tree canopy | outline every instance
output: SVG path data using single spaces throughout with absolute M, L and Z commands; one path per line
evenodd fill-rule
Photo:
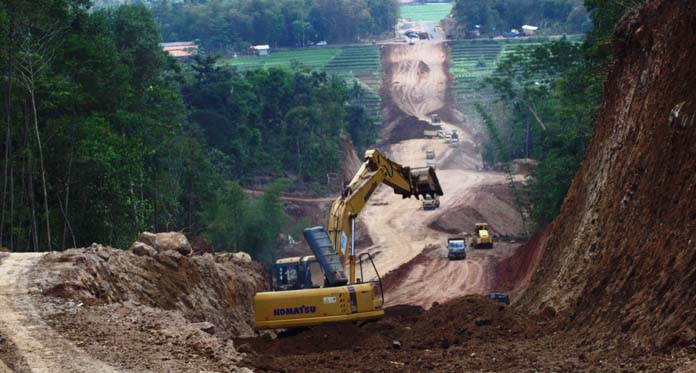
M 159 31 L 149 8 L 137 4 L 92 11 L 85 0 L 13 0 L 0 3 L 0 131 L 2 138 L 0 209 L 0 245 L 15 250 L 44 250 L 88 245 L 94 241 L 125 248 L 142 231 L 188 230 L 210 236 L 220 249 L 243 249 L 263 258 L 276 243 L 285 223 L 278 195 L 287 186 L 319 187 L 339 165 L 342 138 L 351 134 L 362 139 L 363 119 L 350 108 L 346 82 L 304 68 L 255 70 L 242 73 L 218 65 L 213 57 L 201 55 L 190 65 L 179 64 L 161 50 Z M 260 198 L 238 195 L 244 182 L 269 187 L 269 192 Z M 219 232 L 229 223 L 252 228 L 242 240 Z M 270 181 L 285 178 L 293 182 L 275 184 Z M 220 205 L 230 210 L 222 214 Z M 221 223 L 221 216 L 232 220 Z
M 591 24 L 581 0 L 488 0 L 484 1 L 476 0 L 456 0 L 453 9 L 453 16 L 457 24 L 458 33 L 462 34 L 479 26 L 482 33 L 488 35 L 495 35 L 515 29 L 520 29 L 524 24 L 539 26 L 541 33 L 557 34 L 562 33 L 580 33 L 589 29 Z
M 487 108 L 479 108 L 485 119 L 485 127 L 490 139 L 484 146 L 484 159 L 489 162 L 505 162 L 517 158 L 533 158 L 540 161 L 528 189 L 533 219 L 539 225 L 547 224 L 556 216 L 574 176 L 583 158 L 594 128 L 595 114 L 601 102 L 607 65 L 611 59 L 611 44 L 607 42 L 620 18 L 629 8 L 614 1 L 588 0 L 586 4 L 595 27 L 588 32 L 584 44 L 572 43 L 565 40 L 528 47 L 521 47 L 516 52 L 504 56 L 498 64 L 495 73 L 484 82 L 498 93 L 500 101 Z
M 198 40 L 203 47 L 210 51 L 244 50 L 253 44 L 268 44 L 274 46 L 305 46 L 310 42 L 327 41 L 331 43 L 340 42 L 355 42 L 360 38 L 371 38 L 391 31 L 398 17 L 398 3 L 394 0 L 206 0 L 202 1 L 187 1 L 175 3 L 164 1 L 153 1 L 153 11 L 161 30 L 164 41 Z

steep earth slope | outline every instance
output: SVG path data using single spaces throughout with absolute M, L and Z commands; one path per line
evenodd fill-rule
M 593 335 L 608 333 L 636 344 L 654 348 L 696 343 L 696 202 L 696 62 L 696 1 L 655 0 L 625 17 L 617 28 L 614 39 L 616 60 L 611 67 L 605 90 L 605 98 L 586 157 L 568 193 L 561 212 L 542 248 L 543 257 L 521 304 L 531 310 L 554 309 L 563 324 L 588 329 Z

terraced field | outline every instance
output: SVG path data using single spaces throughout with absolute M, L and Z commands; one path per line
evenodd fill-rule
M 475 103 L 487 103 L 496 98 L 492 89 L 482 87 L 483 80 L 494 73 L 497 62 L 504 56 L 515 51 L 518 47 L 535 45 L 540 42 L 525 40 L 478 40 L 474 41 L 458 41 L 450 43 L 450 53 L 452 61 L 450 72 L 454 78 L 456 97 L 461 111 L 468 117 L 476 117 Z
M 415 21 L 426 21 L 437 22 L 445 18 L 451 11 L 453 3 L 437 3 L 415 4 L 402 5 L 400 8 L 401 12 L 401 18 L 408 19 Z
M 344 46 L 340 52 L 322 69 L 328 74 L 346 77 L 347 79 L 352 80 L 357 79 L 363 88 L 364 93 L 362 97 L 356 100 L 357 103 L 366 107 L 372 117 L 381 124 L 381 99 L 379 95 L 379 90 L 381 86 L 381 77 L 382 73 L 381 62 L 381 52 L 379 46 L 368 45 Z
M 375 45 L 347 45 L 343 46 L 317 47 L 302 49 L 294 49 L 273 51 L 270 56 L 247 56 L 225 60 L 226 64 L 235 66 L 241 71 L 257 68 L 280 67 L 288 67 L 295 63 L 300 63 L 314 70 L 345 78 L 351 86 L 356 79 L 363 88 L 363 96 L 353 101 L 357 104 L 364 105 L 377 123 L 381 123 L 380 107 L 381 101 L 379 94 L 381 83 L 381 56 L 380 47 Z

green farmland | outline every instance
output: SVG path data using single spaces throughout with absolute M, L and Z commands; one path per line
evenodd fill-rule
M 452 62 L 449 70 L 455 81 L 456 98 L 461 110 L 467 115 L 473 115 L 475 103 L 485 103 L 495 98 L 494 94 L 490 88 L 482 88 L 483 80 L 494 72 L 497 62 L 504 54 L 512 52 L 520 43 L 506 43 L 489 40 L 481 41 L 458 41 L 450 43 L 450 54 Z
M 283 50 L 273 51 L 269 56 L 243 56 L 238 58 L 228 59 L 227 64 L 235 66 L 241 71 L 265 67 L 265 68 L 274 67 L 289 67 L 293 61 L 297 61 L 313 69 L 320 70 L 341 51 L 341 48 L 335 47 L 317 47 L 315 48 Z
M 482 85 L 485 78 L 494 74 L 497 62 L 504 56 L 515 52 L 520 46 L 532 46 L 547 41 L 539 39 L 518 39 L 516 40 L 478 40 L 456 41 L 449 44 L 451 60 L 450 72 L 455 80 L 456 99 L 462 112 L 469 117 L 477 117 L 475 110 L 475 103 L 484 104 L 490 102 L 496 98 L 495 94 L 491 88 L 483 88 Z
M 357 80 L 363 89 L 363 95 L 354 101 L 357 104 L 365 106 L 369 113 L 377 122 L 381 121 L 380 109 L 381 101 L 379 94 L 379 90 L 381 86 L 381 51 L 379 46 L 373 45 L 347 45 L 339 46 L 312 47 L 304 49 L 294 49 L 273 51 L 269 56 L 246 56 L 228 59 L 223 63 L 235 66 L 241 71 L 258 68 L 281 67 L 289 67 L 296 63 L 300 63 L 316 71 L 321 71 L 331 75 L 344 77 L 352 86 L 352 82 Z
M 403 5 L 400 8 L 401 14 L 401 18 L 408 19 L 415 21 L 423 21 L 438 22 L 446 17 L 450 14 L 453 3 L 427 3 L 425 4 Z

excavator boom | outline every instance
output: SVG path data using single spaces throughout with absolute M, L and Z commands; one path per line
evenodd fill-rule
M 357 217 L 383 182 L 404 198 L 427 196 L 441 196 L 443 193 L 433 167 L 411 169 L 390 160 L 377 150 L 368 150 L 365 155 L 364 163 L 338 198 L 333 202 L 330 213 L 328 231 L 321 227 L 308 228 L 304 230 L 305 238 L 315 256 L 283 259 L 277 261 L 273 271 L 283 285 L 282 289 L 287 289 L 295 280 L 294 290 L 288 290 L 258 293 L 254 298 L 256 329 L 294 327 L 314 325 L 326 322 L 370 319 L 382 316 L 383 294 L 380 300 L 376 295 L 381 289 L 381 280 L 377 274 L 378 283 L 356 281 L 356 259 L 354 241 L 354 224 Z M 310 281 L 297 285 L 297 278 L 310 279 L 312 275 L 309 268 L 312 263 L 319 264 L 324 275 L 324 287 L 319 288 Z M 372 260 L 369 254 L 361 254 L 361 258 L 365 256 Z M 346 266 L 350 269 L 348 276 L 345 272 Z
M 366 205 L 382 183 L 391 187 L 395 193 L 407 198 L 414 196 L 418 199 L 422 196 L 441 196 L 443 192 L 433 168 L 429 167 L 415 168 L 405 167 L 389 159 L 377 150 L 368 150 L 365 154 L 364 162 L 361 167 L 338 199 L 333 202 L 329 220 L 329 234 L 337 254 L 342 263 L 346 265 L 346 257 L 354 258 L 349 260 L 350 276 L 350 283 L 355 283 L 355 255 L 353 241 L 354 221 Z M 353 249 L 349 254 L 347 250 L 349 245 Z

